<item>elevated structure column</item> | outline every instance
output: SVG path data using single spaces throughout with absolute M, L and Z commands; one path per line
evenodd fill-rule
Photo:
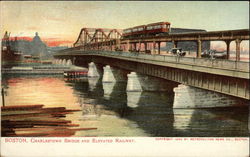
M 109 45 L 111 52 L 112 50 L 112 45 L 113 47 L 112 42 L 113 41 L 109 41 Z
M 118 38 L 116 41 L 116 47 L 115 45 L 116 49 L 119 49 L 120 51 L 121 47 L 121 43 L 119 42 L 121 42 Z
M 240 61 L 240 46 L 241 40 L 239 39 L 237 39 L 235 40 L 236 44 L 236 61 Z
M 147 42 L 144 42 L 144 45 L 145 53 L 147 53 Z
M 128 40 L 125 45 L 125 47 L 124 47 L 126 52 L 128 52 L 130 48 L 129 40 Z
M 138 51 L 140 52 L 141 50 L 141 41 L 139 41 Z
M 227 53 L 227 59 L 231 58 L 230 57 L 230 46 L 231 40 L 226 40 L 225 43 L 226 41 Z
M 137 44 L 135 43 L 133 43 L 133 50 L 135 50 L 136 52 L 137 48 Z
M 161 48 L 161 42 L 158 42 L 158 54 L 162 53 L 161 52 L 160 50 Z
M 172 41 L 173 45 L 173 48 L 177 48 L 178 44 L 178 42 L 176 41 Z
M 151 53 L 151 54 L 155 54 L 156 52 L 155 53 L 156 49 L 155 51 L 156 47 L 156 44 L 154 39 L 153 41 L 153 49 Z
M 202 46 L 202 42 L 199 38 L 199 40 L 197 40 L 197 58 L 201 58 Z

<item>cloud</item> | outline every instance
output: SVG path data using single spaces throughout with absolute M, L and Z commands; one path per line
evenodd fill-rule
M 63 40 L 59 38 L 41 38 L 41 39 L 47 46 L 51 47 L 60 46 L 64 46 L 71 45 L 75 42 L 73 41 L 67 40 Z M 33 39 L 33 37 L 25 36 L 21 36 L 17 37 L 10 37 L 10 40 L 19 40 L 32 41 Z
M 22 36 L 18 37 L 10 37 L 10 40 L 19 40 L 32 41 L 33 38 L 31 37 L 25 36 Z
M 72 45 L 73 43 L 73 41 L 67 40 L 63 40 L 56 38 L 43 38 L 43 40 L 42 38 L 43 42 L 45 42 L 47 46 L 52 47 L 59 46 Z

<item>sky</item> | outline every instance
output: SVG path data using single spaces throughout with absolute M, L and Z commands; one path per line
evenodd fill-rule
M 77 38 L 82 27 L 107 28 L 115 28 L 120 29 L 157 22 L 164 21 L 170 22 L 172 27 L 204 29 L 208 31 L 228 30 L 239 29 L 249 29 L 249 1 L 198 1 L 181 1 L 170 2 L 172 1 L 11 1 L 1 1 L 1 38 L 6 30 L 7 31 L 11 32 L 11 36 L 34 36 L 37 31 L 40 37 L 47 41 L 61 41 L 65 43 L 63 45 L 72 44 Z

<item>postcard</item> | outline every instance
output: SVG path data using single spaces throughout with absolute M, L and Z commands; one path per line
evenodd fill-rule
M 249 1 L 243 1 L 62 1 L 1 1 L 1 35 L 1 156 L 5 157 L 76 156 L 88 156 L 92 157 L 109 156 L 136 156 L 140 157 L 163 156 L 180 157 L 201 156 L 214 157 L 249 156 L 250 115 L 249 92 Z

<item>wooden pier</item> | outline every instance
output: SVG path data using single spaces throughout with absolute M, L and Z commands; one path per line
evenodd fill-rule
M 80 111 L 81 110 L 75 110 L 67 109 L 64 107 L 59 107 L 45 108 L 44 105 L 24 105 L 22 106 L 9 106 L 1 107 L 1 131 L 2 137 L 33 137 L 31 136 L 40 137 L 66 137 L 73 136 L 76 131 L 89 130 L 94 130 L 98 128 L 79 128 L 79 124 L 72 124 L 72 122 L 68 120 L 60 119 L 67 116 L 65 115 Z

